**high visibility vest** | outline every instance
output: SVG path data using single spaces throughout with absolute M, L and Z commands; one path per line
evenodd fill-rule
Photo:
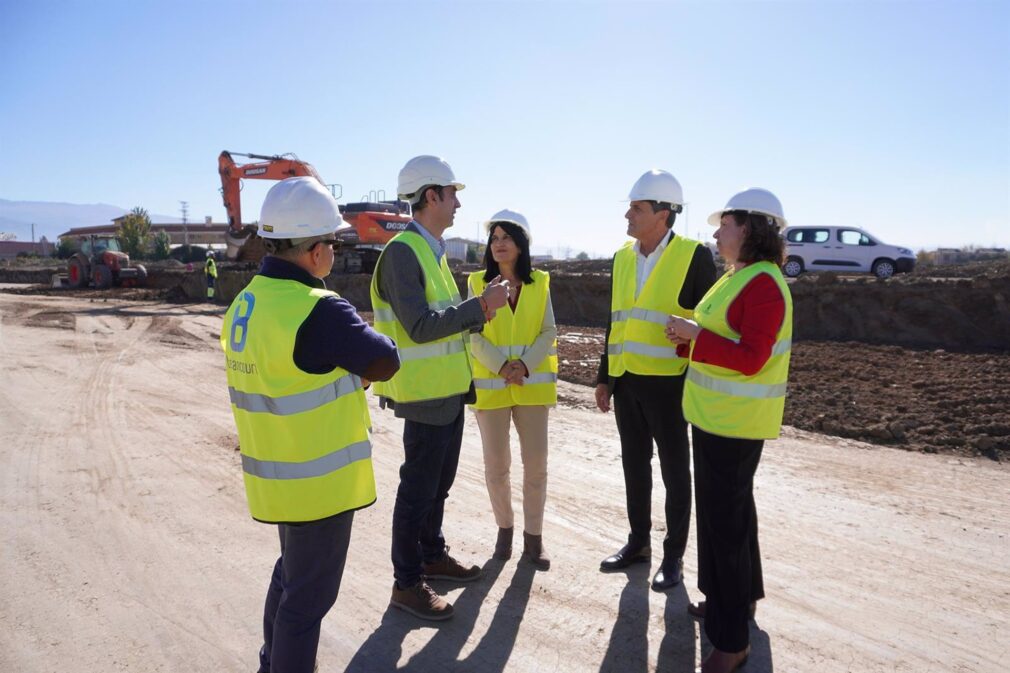
M 216 267 L 216 263 L 213 258 L 207 258 L 205 265 L 205 272 L 207 276 L 211 277 L 216 279 L 218 275 Z
M 546 271 L 532 270 L 532 284 L 523 284 L 521 298 L 514 313 L 508 305 L 498 309 L 494 319 L 484 325 L 482 335 L 509 361 L 521 359 L 536 340 L 540 333 L 548 301 L 550 276 Z M 500 375 L 484 366 L 471 352 L 471 362 L 477 399 L 473 407 L 477 409 L 492 409 L 522 405 L 555 405 L 557 401 L 557 343 L 555 339 L 548 354 L 525 379 L 522 386 L 508 385 Z M 474 297 L 482 294 L 487 284 L 484 278 L 484 270 L 469 274 L 468 285 Z
M 771 356 L 759 372 L 751 376 L 720 366 L 691 361 L 686 377 L 683 401 L 683 412 L 687 421 L 711 434 L 727 437 L 747 439 L 776 439 L 779 434 L 783 415 L 792 340 L 792 298 L 779 267 L 769 262 L 758 262 L 735 272 L 729 271 L 717 281 L 703 298 L 694 312 L 694 320 L 703 328 L 725 338 L 739 341 L 740 335 L 728 325 L 727 315 L 730 305 L 748 283 L 759 274 L 766 273 L 775 281 L 783 296 L 786 306 L 783 322 L 777 333 Z
M 375 394 L 399 402 L 406 403 L 444 398 L 465 393 L 469 390 L 472 378 L 468 357 L 469 339 L 461 332 L 433 341 L 421 344 L 413 341 L 408 332 L 397 319 L 390 304 L 381 298 L 378 291 L 377 274 L 373 274 L 370 293 L 374 314 L 374 330 L 395 340 L 402 367 L 389 381 L 373 383 L 372 389 Z M 429 245 L 421 235 L 410 231 L 402 231 L 388 243 L 386 249 L 393 245 L 407 245 L 417 257 L 425 279 L 425 297 L 431 310 L 442 310 L 461 303 L 460 294 L 444 255 L 439 263 Z M 385 269 L 384 273 L 395 273 L 396 269 Z
M 675 345 L 665 337 L 665 327 L 670 314 L 689 319 L 693 313 L 678 303 L 687 273 L 699 242 L 676 235 L 668 244 L 647 279 L 639 296 L 635 298 L 636 282 L 636 253 L 633 242 L 629 242 L 615 254 L 612 277 L 611 330 L 607 346 L 608 360 L 608 375 L 617 377 L 627 372 L 641 375 L 664 376 L 682 375 L 687 369 L 688 359 L 678 356 Z
M 293 354 L 297 331 L 321 298 L 338 295 L 329 291 L 310 288 L 298 281 L 272 279 L 258 274 L 237 296 L 226 313 L 221 334 L 232 409 L 238 431 L 247 498 L 252 517 L 263 522 L 295 522 L 314 521 L 372 504 L 376 498 L 371 453 L 369 413 L 360 378 L 339 367 L 326 374 L 308 374 L 294 364 Z

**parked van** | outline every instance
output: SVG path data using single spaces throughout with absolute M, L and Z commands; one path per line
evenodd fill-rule
M 787 247 L 787 258 L 782 270 L 788 277 L 795 277 L 804 272 L 829 270 L 839 272 L 872 273 L 882 279 L 891 277 L 895 273 L 907 273 L 914 269 L 916 255 L 909 249 L 885 244 L 860 228 L 840 226 L 792 226 L 785 229 L 783 233 Z

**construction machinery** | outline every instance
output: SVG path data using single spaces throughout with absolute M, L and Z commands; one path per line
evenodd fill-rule
M 131 265 L 129 256 L 122 251 L 117 238 L 111 235 L 92 234 L 79 237 L 76 241 L 77 251 L 68 259 L 67 278 L 69 286 L 73 288 L 86 288 L 93 284 L 97 289 L 105 289 L 114 286 L 134 286 L 143 285 L 147 278 L 146 268 L 142 265 Z
M 341 185 L 327 185 L 310 163 L 299 160 L 295 154 L 273 155 L 246 154 L 223 151 L 219 157 L 219 169 L 222 185 L 221 190 L 228 217 L 229 227 L 226 237 L 227 248 L 226 255 L 229 260 L 257 262 L 265 255 L 262 243 L 256 233 L 256 225 L 242 225 L 240 193 L 243 179 L 282 180 L 291 177 L 311 176 L 330 189 L 335 199 L 341 196 L 336 190 Z M 385 243 L 402 230 L 411 219 L 409 205 L 402 201 L 382 201 L 383 192 L 372 192 L 359 202 L 338 206 L 346 225 L 338 229 L 336 237 L 341 244 L 335 256 L 334 271 L 340 273 L 371 273 Z M 258 160 L 252 163 L 236 164 L 234 156 Z

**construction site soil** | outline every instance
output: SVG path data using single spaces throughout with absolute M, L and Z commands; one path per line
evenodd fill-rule
M 1010 354 L 1010 260 L 951 267 L 934 267 L 884 281 L 829 273 L 804 276 L 791 284 L 795 308 L 793 351 L 785 423 L 804 430 L 924 452 L 986 457 L 995 460 L 1010 460 Z M 560 377 L 567 382 L 595 386 L 609 304 L 609 260 L 546 264 L 552 274 L 551 291 L 559 328 Z M 0 269 L 1 282 L 40 283 L 3 289 L 12 293 L 72 295 L 92 302 L 112 298 L 176 302 L 198 301 L 203 292 L 202 272 L 169 265 L 152 269 L 148 288 L 76 291 L 45 286 L 52 269 Z M 327 283 L 359 308 L 369 320 L 368 276 L 331 276 Z M 228 302 L 255 272 L 247 266 L 221 264 L 218 289 L 220 302 Z M 586 407 L 586 397 L 577 397 L 565 403 Z M 465 267 L 456 277 L 464 289 Z

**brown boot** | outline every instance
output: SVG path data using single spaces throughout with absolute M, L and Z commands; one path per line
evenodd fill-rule
M 551 563 L 543 548 L 542 539 L 542 535 L 534 535 L 524 532 L 524 548 L 522 558 L 533 564 L 537 569 L 549 570 Z
M 394 582 L 390 605 L 422 619 L 437 621 L 450 619 L 454 612 L 452 605 L 439 596 L 426 582 L 420 581 L 408 589 L 400 589 Z
M 504 528 L 499 527 L 494 552 L 492 558 L 499 560 L 507 560 L 511 558 L 512 552 L 513 535 L 514 527 Z

